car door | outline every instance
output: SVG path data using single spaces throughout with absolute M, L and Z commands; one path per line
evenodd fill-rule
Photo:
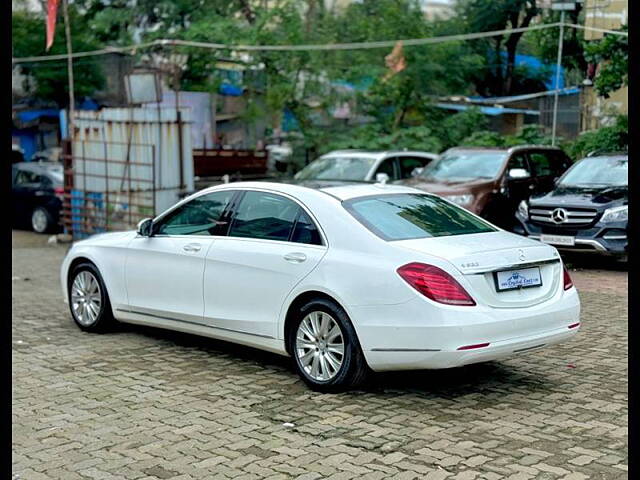
M 515 212 L 520 202 L 531 195 L 534 186 L 532 172 L 525 152 L 516 152 L 509 158 L 503 180 L 503 186 L 500 190 L 500 195 L 492 204 L 491 214 L 488 219 L 502 228 L 509 229 L 513 226 Z
M 201 195 L 178 207 L 154 223 L 152 237 L 138 236 L 132 240 L 128 247 L 125 269 L 125 280 L 129 308 L 131 312 L 197 323 L 203 323 L 203 290 L 202 283 L 205 259 L 207 252 L 216 239 L 226 234 L 228 223 L 225 213 L 237 191 L 225 190 Z
M 327 247 L 315 222 L 309 213 L 298 202 L 287 196 L 265 191 L 249 190 L 244 192 L 238 204 L 234 206 L 229 233 L 227 237 L 217 239 L 207 254 L 204 276 L 204 315 L 207 325 L 224 330 L 272 338 L 277 338 L 277 323 L 284 299 L 299 282 L 314 269 L 326 252 Z
M 16 169 L 14 179 L 12 191 L 14 215 L 14 223 L 21 224 L 29 224 L 32 212 L 38 199 L 37 195 L 42 179 L 41 175 L 33 171 L 24 169 Z

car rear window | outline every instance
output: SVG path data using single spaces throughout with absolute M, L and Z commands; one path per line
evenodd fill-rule
M 388 194 L 356 198 L 343 202 L 344 207 L 361 223 L 367 228 L 382 239 L 389 241 L 457 235 L 497 231 L 494 227 L 463 209 L 435 196 L 419 194 Z

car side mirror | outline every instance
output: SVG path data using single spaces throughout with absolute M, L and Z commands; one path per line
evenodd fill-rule
M 390 178 L 388 174 L 380 172 L 382 173 L 376 173 L 376 183 L 385 184 L 390 180 Z
M 531 176 L 529 172 L 525 169 L 521 168 L 513 168 L 508 171 L 508 175 L 509 179 L 521 179 L 528 178 Z
M 423 172 L 424 168 L 425 167 L 415 167 L 411 172 L 411 176 L 414 177 L 418 177 Z
M 148 237 L 152 236 L 153 219 L 151 218 L 146 218 L 142 220 L 137 224 L 137 234 L 143 236 Z

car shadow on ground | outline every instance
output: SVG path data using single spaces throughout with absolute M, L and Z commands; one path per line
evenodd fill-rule
M 490 396 L 503 395 L 510 393 L 524 394 L 536 392 L 549 392 L 557 387 L 554 381 L 530 371 L 518 368 L 503 362 L 494 361 L 441 370 L 431 370 L 380 372 L 371 372 L 366 382 L 356 390 L 349 390 L 339 394 L 347 396 L 360 396 L 368 394 L 379 396 L 405 394 L 417 394 L 431 398 L 451 399 L 470 394 Z M 121 324 L 117 331 L 139 334 L 188 349 L 197 349 L 212 356 L 223 355 L 237 362 L 250 363 L 286 375 L 290 375 L 296 378 L 296 390 L 300 393 L 308 389 L 295 371 L 290 358 L 250 347 L 201 336 L 158 328 L 131 324 Z M 295 387 L 288 384 L 288 388 Z

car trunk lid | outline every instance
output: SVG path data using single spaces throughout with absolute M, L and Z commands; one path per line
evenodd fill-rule
M 404 240 L 393 242 L 396 246 L 422 253 L 438 256 L 452 263 L 471 287 L 469 293 L 477 300 L 491 307 L 506 308 L 531 306 L 542 302 L 552 297 L 558 290 L 562 275 L 562 266 L 557 252 L 554 248 L 536 241 L 505 232 L 494 232 L 419 239 Z M 496 290 L 496 272 L 505 271 L 521 271 L 526 268 L 539 268 L 542 285 L 538 286 L 501 291 Z

